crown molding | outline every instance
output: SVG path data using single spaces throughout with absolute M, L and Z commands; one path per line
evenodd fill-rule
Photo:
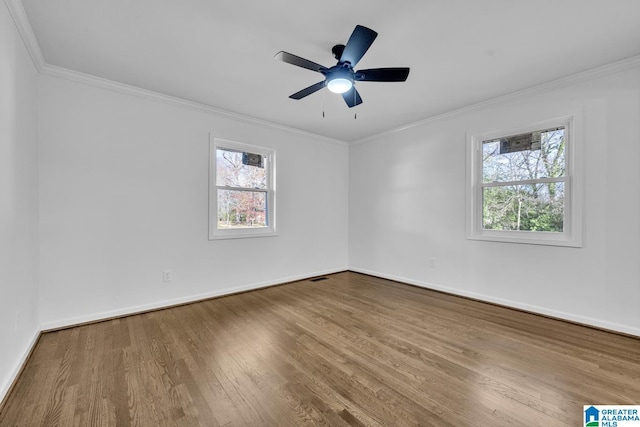
M 553 89 L 583 82 L 604 76 L 613 74 L 627 70 L 640 67 L 640 55 L 639 55 L 563 77 L 504 95 L 439 114 L 392 129 L 362 138 L 357 140 L 351 141 L 350 145 L 357 145 L 366 143 L 371 141 L 407 130 L 442 120 L 452 118 L 474 111 L 485 108 L 490 106 L 525 97 L 544 93 Z
M 540 94 L 553 89 L 640 67 L 640 55 L 632 57 L 554 80 L 446 112 L 428 117 L 424 119 L 359 139 L 348 142 L 292 127 L 256 118 L 220 108 L 160 93 L 52 65 L 46 63 L 37 39 L 26 14 L 21 0 L 4 0 L 7 7 L 22 38 L 36 68 L 42 74 L 57 77 L 121 93 L 218 116 L 250 124 L 288 132 L 343 146 L 358 145 L 407 130 L 442 120 L 455 117 L 490 106 L 532 95 Z
M 22 38 L 36 68 L 40 74 L 56 77 L 112 91 L 188 109 L 238 121 L 249 124 L 288 132 L 342 146 L 348 146 L 347 142 L 269 121 L 256 118 L 220 108 L 160 93 L 64 68 L 46 63 L 39 44 L 25 11 L 21 0 L 4 0 L 19 33 Z
M 176 97 L 118 82 L 45 63 L 41 69 L 42 74 L 67 80 L 123 94 L 163 103 L 173 106 L 231 119 L 249 124 L 288 132 L 342 146 L 348 146 L 347 142 L 269 121 L 256 118 L 220 108 Z
M 36 68 L 41 73 L 46 63 L 37 39 L 28 19 L 21 0 L 5 0 L 5 3 L 10 14 L 33 62 Z

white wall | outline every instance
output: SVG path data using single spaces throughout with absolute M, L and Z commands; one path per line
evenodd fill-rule
M 426 121 L 417 126 L 357 143 L 350 148 L 350 266 L 356 270 L 599 326 L 640 335 L 640 74 L 636 68 L 611 75 L 513 99 L 438 120 Z M 583 249 L 475 241 L 465 239 L 465 221 L 466 131 L 489 131 L 563 115 L 573 111 L 583 111 L 585 140 L 577 142 L 585 145 L 585 243 Z M 435 268 L 430 268 L 427 260 L 436 257 Z
M 343 143 L 263 125 L 254 124 L 43 75 L 40 81 L 40 160 L 41 316 L 44 329 L 192 299 L 345 269 L 347 265 L 348 147 Z M 208 170 L 209 132 L 218 137 L 245 143 L 275 148 L 277 155 L 277 237 L 208 241 Z M 173 269 L 174 281 L 162 283 L 162 270 Z
M 38 304 L 38 180 L 37 133 L 37 72 L 16 29 L 5 3 L 1 1 L 0 6 L 0 401 L 4 396 L 39 331 Z

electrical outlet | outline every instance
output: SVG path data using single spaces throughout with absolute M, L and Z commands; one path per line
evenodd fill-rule
M 436 258 L 434 257 L 430 257 L 428 260 L 428 266 L 431 268 L 435 268 L 436 266 Z
M 163 282 L 171 282 L 173 279 L 173 275 L 172 270 L 164 270 L 163 273 Z

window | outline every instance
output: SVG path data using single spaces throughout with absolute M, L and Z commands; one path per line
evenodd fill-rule
M 471 239 L 568 246 L 581 246 L 581 207 L 578 150 L 576 135 L 575 116 L 569 116 L 510 131 L 493 132 L 471 136 L 469 140 L 469 163 L 468 197 L 470 201 L 467 216 L 467 236 Z
M 210 170 L 209 239 L 217 239 L 254 237 L 275 235 L 275 154 L 274 150 L 253 146 L 215 138 L 210 145 Z

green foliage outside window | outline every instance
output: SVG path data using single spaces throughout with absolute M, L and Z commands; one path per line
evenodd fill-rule
M 558 128 L 482 142 L 483 156 L 483 212 L 482 225 L 484 229 L 501 230 L 562 232 L 564 224 L 565 128 Z

